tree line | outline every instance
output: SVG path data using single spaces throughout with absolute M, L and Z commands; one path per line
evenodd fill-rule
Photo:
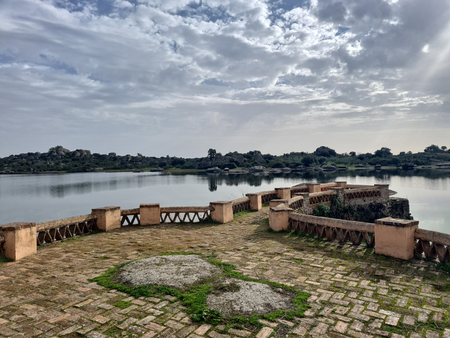
M 55 171 L 60 172 L 77 172 L 115 170 L 145 170 L 157 168 L 165 170 L 173 168 L 180 169 L 189 169 L 200 170 L 214 167 L 234 169 L 239 168 L 250 168 L 256 166 L 263 166 L 267 168 L 282 168 L 287 167 L 291 168 L 321 166 L 325 165 L 354 166 L 368 165 L 397 166 L 404 164 L 431 165 L 441 162 L 450 161 L 450 150 L 445 146 L 432 145 L 425 148 L 423 152 L 413 153 L 409 151 L 394 155 L 390 148 L 384 147 L 371 153 L 357 153 L 353 151 L 346 153 L 339 154 L 335 150 L 325 146 L 320 146 L 313 153 L 302 152 L 292 152 L 281 155 L 264 154 L 257 150 L 241 153 L 236 151 L 223 154 L 211 148 L 205 153 L 206 157 L 192 158 L 172 157 L 168 156 L 162 157 L 154 157 L 144 156 L 139 153 L 135 156 L 129 154 L 125 155 L 92 153 L 88 150 L 79 149 L 71 151 L 61 146 L 52 147 L 46 153 L 31 152 L 0 158 L 0 173 L 30 173 Z

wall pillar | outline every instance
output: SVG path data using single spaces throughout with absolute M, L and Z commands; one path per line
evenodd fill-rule
M 291 189 L 289 188 L 275 188 L 275 190 L 277 193 L 277 198 L 280 199 L 290 199 L 291 197 Z
M 211 218 L 215 221 L 221 223 L 227 223 L 233 220 L 233 215 L 232 202 L 228 201 L 218 201 L 216 202 L 210 202 L 210 206 L 215 210 L 211 210 Z
M 396 219 L 387 217 L 385 218 L 375 220 L 374 232 L 375 234 L 375 253 L 405 260 L 408 260 L 414 257 L 414 252 L 415 244 L 414 235 L 415 231 L 418 227 L 419 221 Z
M 269 201 L 269 207 L 275 207 L 279 205 L 286 205 L 286 207 L 288 203 L 288 199 L 271 199 L 273 200 Z
M 11 223 L 0 226 L 0 233 L 4 236 L 5 240 L 4 244 L 5 256 L 15 261 L 19 260 L 27 256 L 34 255 L 37 251 L 37 230 L 36 223 L 28 222 L 21 223 Z
M 269 217 L 269 225 L 272 230 L 276 231 L 285 230 L 289 228 L 289 214 L 295 209 L 290 208 L 285 205 L 278 205 L 280 206 L 272 207 L 270 208 Z
M 314 193 L 321 192 L 321 189 L 320 184 L 307 184 L 308 188 L 308 192 L 310 193 Z
M 346 187 L 347 189 L 347 182 L 345 181 L 337 181 L 335 182 L 337 185 L 337 187 L 340 187 L 345 189 Z
M 97 217 L 97 227 L 102 231 L 109 231 L 121 228 L 121 212 L 120 207 L 116 206 L 108 207 L 98 208 L 92 209 L 92 214 Z
M 143 225 L 156 225 L 160 224 L 160 219 L 161 215 L 160 208 L 160 204 L 140 204 L 140 224 Z
M 250 209 L 254 211 L 258 211 L 262 209 L 262 199 L 260 194 L 254 193 L 250 193 L 245 195 L 250 199 Z

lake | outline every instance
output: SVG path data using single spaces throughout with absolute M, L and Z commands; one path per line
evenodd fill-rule
M 15 222 L 42 222 L 91 213 L 92 208 L 107 206 L 119 206 L 123 209 L 136 208 L 143 203 L 160 203 L 161 207 L 174 206 L 206 206 L 213 201 L 230 200 L 242 197 L 247 193 L 271 190 L 278 187 L 288 187 L 305 182 L 312 183 L 321 182 L 346 181 L 352 184 L 366 184 L 385 183 L 390 185 L 390 189 L 397 192 L 396 197 L 408 198 L 410 202 L 410 212 L 419 223 L 420 228 L 442 232 L 450 234 L 450 172 L 441 170 L 419 170 L 411 171 L 393 170 L 391 171 L 353 171 L 333 173 L 278 174 L 265 176 L 245 175 L 223 175 L 119 172 L 115 173 L 85 173 L 22 175 L 0 175 L 0 224 Z

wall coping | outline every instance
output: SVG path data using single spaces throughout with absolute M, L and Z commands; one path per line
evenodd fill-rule
M 390 217 L 386 217 L 384 218 L 375 220 L 375 224 L 402 228 L 418 226 L 419 222 L 420 221 L 411 220 L 407 220 L 397 219 Z
M 36 223 L 34 222 L 12 222 L 14 223 L 9 223 L 4 225 L 0 225 L 0 231 L 6 232 L 7 231 L 14 231 L 29 228 L 36 226 Z

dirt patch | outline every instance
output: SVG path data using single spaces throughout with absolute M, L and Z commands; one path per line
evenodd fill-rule
M 175 255 L 173 256 L 162 256 L 152 257 L 130 263 L 121 268 L 114 279 L 114 281 L 127 285 L 136 286 L 152 284 L 160 285 L 179 288 L 196 283 L 203 279 L 211 277 L 222 272 L 219 268 L 204 260 L 199 255 Z
M 256 282 L 243 281 L 239 279 L 231 278 L 227 278 L 221 282 L 221 285 L 233 285 L 233 291 L 216 294 L 208 294 L 207 303 L 208 308 L 219 311 L 225 316 L 241 315 L 264 314 L 270 313 L 276 310 L 287 310 L 292 309 L 292 301 L 296 294 L 280 288 L 273 289 L 268 285 Z M 226 286 L 222 289 L 226 290 Z

